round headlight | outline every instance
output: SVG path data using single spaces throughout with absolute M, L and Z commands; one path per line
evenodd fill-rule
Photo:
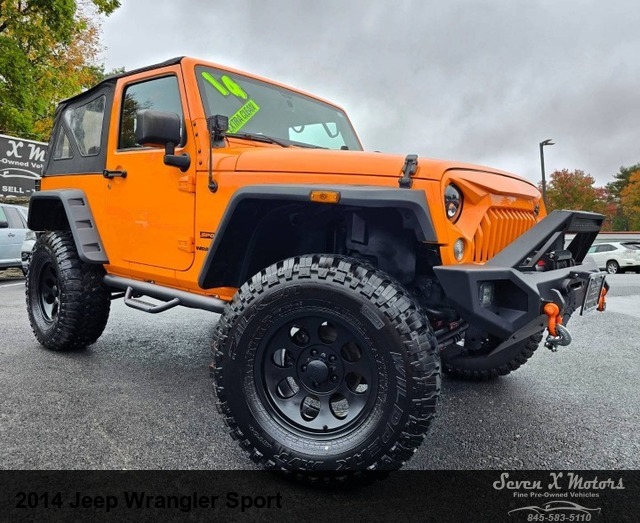
M 461 192 L 455 185 L 451 184 L 446 187 L 444 194 L 445 211 L 448 219 L 455 223 L 461 214 L 463 199 Z

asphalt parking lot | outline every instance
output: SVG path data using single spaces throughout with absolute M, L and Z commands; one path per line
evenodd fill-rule
M 109 322 L 101 340 L 83 352 L 55 354 L 40 347 L 31 333 L 24 306 L 24 280 L 0 273 L 0 454 L 0 469 L 250 469 L 255 468 L 228 435 L 214 404 L 208 373 L 210 337 L 217 315 L 182 308 L 153 317 L 127 308 L 119 301 L 114 302 Z M 441 411 L 427 438 L 407 468 L 416 469 L 640 469 L 640 386 L 640 273 L 609 276 L 611 287 L 607 312 L 574 317 L 569 326 L 575 340 L 571 346 L 554 354 L 542 347 L 526 365 L 511 375 L 489 383 L 468 383 L 444 379 Z

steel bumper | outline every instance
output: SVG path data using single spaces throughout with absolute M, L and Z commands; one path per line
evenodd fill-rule
M 556 303 L 562 313 L 570 313 L 580 308 L 585 311 L 594 309 L 605 281 L 604 275 L 590 258 L 584 257 L 600 229 L 604 217 L 598 214 L 575 211 L 555 211 L 483 265 L 467 264 L 433 268 L 446 294 L 460 315 L 471 325 L 504 340 L 517 341 L 541 330 L 547 325 L 547 316 L 543 310 L 546 303 Z M 570 245 L 564 249 L 564 236 L 567 232 L 576 234 Z M 570 260 L 557 264 L 552 260 L 559 259 L 558 252 Z M 490 301 L 482 290 L 488 287 L 493 290 Z M 549 268 L 556 265 L 568 265 L 560 268 Z M 546 262 L 546 266 L 539 265 Z

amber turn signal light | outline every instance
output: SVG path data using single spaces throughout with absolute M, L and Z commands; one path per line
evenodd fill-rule
M 311 191 L 310 196 L 310 200 L 315 202 L 322 203 L 337 204 L 340 200 L 340 193 L 336 191 Z

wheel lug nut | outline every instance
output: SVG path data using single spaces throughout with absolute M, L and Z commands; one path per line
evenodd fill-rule
M 301 370 L 303 371 L 301 372 L 306 372 L 307 368 L 307 365 L 302 365 Z
M 331 381 L 334 382 L 334 383 L 338 381 L 338 377 L 336 375 L 332 375 L 334 376 L 331 376 Z
M 329 357 L 329 361 L 332 362 L 336 361 L 336 356 L 334 355 L 330 355 Z
M 314 356 L 315 356 L 319 353 L 318 352 L 316 349 L 312 349 L 311 351 L 311 355 Z

